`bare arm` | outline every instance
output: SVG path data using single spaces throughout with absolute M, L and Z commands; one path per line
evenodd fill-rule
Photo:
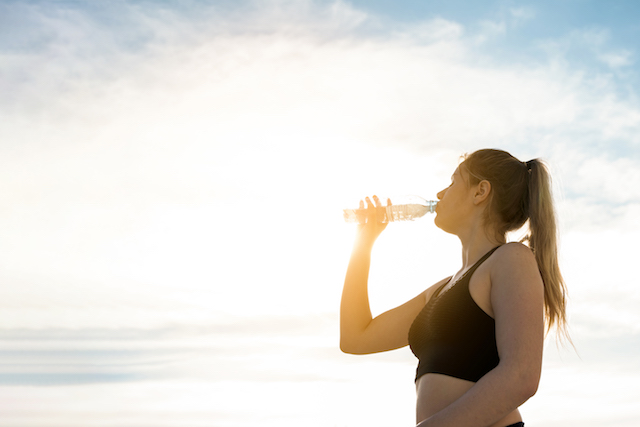
M 340 347 L 345 353 L 360 354 L 365 354 L 385 351 L 400 348 L 408 344 L 408 332 L 411 324 L 417 315 L 424 306 L 426 299 L 433 287 L 424 292 L 402 305 L 373 318 L 370 309 L 368 294 L 368 279 L 372 248 L 375 241 L 386 225 L 375 221 L 369 221 L 360 225 L 347 271 L 342 296 L 340 312 Z M 380 207 L 380 202 L 375 198 L 376 205 Z M 373 205 L 367 199 L 370 208 Z M 370 213 L 369 220 L 374 217 Z
M 483 377 L 466 393 L 453 403 L 433 416 L 419 423 L 418 427 L 444 427 L 448 426 L 465 427 L 487 426 L 496 422 L 517 408 L 536 392 L 540 376 L 544 330 L 543 308 L 544 300 L 542 281 L 533 255 L 529 249 L 523 245 L 513 243 L 501 248 L 491 270 L 491 302 L 496 322 L 496 337 L 500 361 L 499 365 Z

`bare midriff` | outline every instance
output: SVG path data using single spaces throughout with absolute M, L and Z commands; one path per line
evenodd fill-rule
M 445 375 L 429 373 L 421 376 L 416 383 L 417 398 L 416 413 L 418 423 L 437 413 L 451 404 L 467 392 L 475 383 L 470 381 L 465 380 Z M 489 427 L 504 427 L 518 422 L 522 420 L 521 415 L 517 409 Z

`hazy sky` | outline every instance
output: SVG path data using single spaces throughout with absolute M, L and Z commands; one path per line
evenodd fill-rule
M 560 261 L 569 287 L 571 332 L 579 353 L 556 347 L 550 336 L 539 393 L 521 408 L 528 426 L 636 427 L 640 394 L 640 286 L 633 271 L 640 234 L 640 73 L 640 3 L 629 1 L 332 1 L 0 1 L 0 253 L 0 425 L 29 426 L 290 426 L 414 425 L 414 358 L 408 349 L 366 357 L 345 356 L 337 349 L 339 299 L 354 228 L 342 222 L 341 210 L 369 194 L 392 196 L 417 194 L 431 200 L 448 182 L 462 154 L 484 147 L 504 148 L 522 160 L 540 157 L 547 160 L 553 174 L 561 231 Z M 459 242 L 426 219 L 389 226 L 376 246 L 371 276 L 371 306 L 376 313 L 395 306 L 460 268 Z

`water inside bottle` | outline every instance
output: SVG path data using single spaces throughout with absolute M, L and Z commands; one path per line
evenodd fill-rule
M 428 213 L 434 213 L 438 201 L 426 200 L 418 196 L 405 196 L 400 198 L 405 203 L 399 204 L 393 204 L 390 206 L 383 206 L 377 207 L 377 219 L 383 223 L 399 221 L 411 221 L 421 217 Z M 362 223 L 367 221 L 367 213 L 366 209 L 345 209 L 343 212 L 344 220 L 349 223 Z M 386 199 L 380 198 L 381 201 Z

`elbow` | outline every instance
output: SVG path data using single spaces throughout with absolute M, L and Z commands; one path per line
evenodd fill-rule
M 537 383 L 520 383 L 513 386 L 514 387 L 510 387 L 511 391 L 510 395 L 513 403 L 517 407 L 521 406 L 537 393 Z
M 356 341 L 352 339 L 348 340 L 341 337 L 340 342 L 340 349 L 343 353 L 357 355 L 368 354 L 368 351 L 363 351 L 362 347 L 358 345 Z
M 521 390 L 521 397 L 522 403 L 526 402 L 529 399 L 535 395 L 538 389 L 538 383 L 537 381 L 535 382 L 531 382 L 523 384 Z
M 506 384 L 509 384 L 510 394 L 514 400 L 514 403 L 519 406 L 535 395 L 538 389 L 540 378 L 540 371 L 535 369 L 525 370 L 521 369 L 504 370 L 503 372 L 507 373 L 505 378 Z
M 345 328 L 341 327 L 340 332 L 340 341 L 339 345 L 340 349 L 343 353 L 350 354 L 361 354 L 358 350 L 359 335 L 358 332 L 350 328 Z
M 537 393 L 541 377 L 541 364 L 537 364 L 532 367 L 532 369 L 528 370 L 528 374 L 524 376 L 524 391 L 528 399 L 535 395 Z
M 350 354 L 361 354 L 361 353 L 357 351 L 354 345 L 343 340 L 341 340 L 340 343 L 340 349 L 343 353 Z
M 340 336 L 340 340 L 339 347 L 342 352 L 348 354 L 353 354 L 351 344 L 350 346 L 349 340 L 345 339 L 344 333 L 341 332 Z
M 528 386 L 527 393 L 528 396 L 527 399 L 532 397 L 537 393 L 539 385 L 540 378 L 539 374 L 538 376 L 531 380 Z
M 340 345 L 340 349 L 343 353 L 348 354 L 355 354 L 349 347 L 341 343 Z
M 532 397 L 537 393 L 540 379 L 539 371 L 537 374 L 532 372 L 527 374 L 521 375 L 519 376 L 518 381 L 517 394 L 522 404 Z

